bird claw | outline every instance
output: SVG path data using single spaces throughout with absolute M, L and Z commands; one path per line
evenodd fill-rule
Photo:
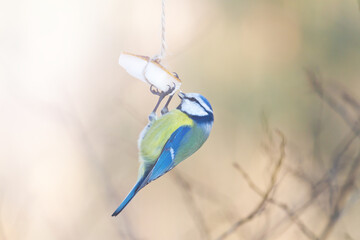
M 153 112 L 149 115 L 149 122 L 151 122 L 155 121 L 157 117 L 156 118 L 156 114 L 157 113 Z
M 165 95 L 168 95 L 174 91 L 176 87 L 176 85 L 173 81 L 173 87 L 171 87 L 170 85 L 166 85 L 170 88 L 165 92 Z
M 174 91 L 176 87 L 176 85 L 177 84 L 173 83 L 173 87 L 172 88 L 169 84 L 168 87 L 170 88 L 166 91 L 161 91 L 153 85 L 150 86 L 150 92 L 155 95 L 159 96 L 164 97 L 168 95 Z
M 159 105 L 164 98 L 168 95 L 172 93 L 176 88 L 176 84 L 174 82 L 172 88 L 169 84 L 168 87 L 170 88 L 166 91 L 159 91 L 159 89 L 153 89 L 156 87 L 152 85 L 150 87 L 151 94 L 152 93 L 159 96 L 159 99 L 154 109 L 150 115 L 149 116 L 149 121 L 151 122 L 156 120 L 157 119 L 156 114 L 157 108 L 158 110 Z M 166 104 L 162 110 L 161 109 L 161 114 L 163 115 L 167 113 L 168 113 L 168 105 L 171 100 L 173 96 L 174 95 L 170 95 L 168 100 Z
M 165 107 L 161 110 L 161 114 L 164 115 L 169 112 L 167 107 Z
M 156 88 L 155 90 L 154 87 L 155 89 L 154 85 L 151 85 L 150 87 L 150 91 L 152 94 L 160 96 L 162 92 L 161 92 Z

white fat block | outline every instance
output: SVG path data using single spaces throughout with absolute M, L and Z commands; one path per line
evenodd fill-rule
M 169 94 L 172 95 L 180 88 L 181 84 L 181 80 L 172 73 L 167 70 L 167 69 L 157 62 L 151 59 L 150 57 L 146 56 L 137 55 L 125 52 L 120 55 L 119 60 L 119 64 L 132 76 L 142 81 L 154 86 L 158 89 L 165 92 L 169 90 L 170 87 L 175 87 L 174 91 Z

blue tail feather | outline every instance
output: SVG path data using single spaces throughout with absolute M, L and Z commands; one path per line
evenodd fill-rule
M 112 216 L 116 216 L 123 210 L 136 194 L 143 186 L 141 186 L 145 179 L 146 178 L 141 178 L 135 185 L 128 195 L 127 196 L 120 205 L 115 211 L 112 215 Z

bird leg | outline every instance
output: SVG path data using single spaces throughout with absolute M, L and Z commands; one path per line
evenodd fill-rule
M 169 97 L 164 107 L 162 108 L 161 113 L 163 115 L 167 113 L 168 113 L 168 106 L 173 97 L 173 95 L 169 96 Z
M 161 102 L 164 98 L 166 95 L 159 95 L 159 99 L 155 107 L 151 113 L 150 113 L 149 117 L 149 121 L 151 122 L 155 120 L 156 118 L 156 111 L 159 106 Z
M 169 97 L 165 105 L 161 111 L 162 116 L 163 115 L 167 113 L 168 113 L 168 106 L 173 97 L 173 95 L 169 96 Z M 173 72 L 174 76 L 178 79 L 179 79 L 179 77 L 177 73 L 175 72 Z M 174 85 L 172 89 L 170 88 L 172 92 L 174 90 L 176 86 L 175 83 L 173 83 Z
M 164 92 L 165 91 L 159 91 L 158 89 L 154 89 L 154 86 L 152 85 L 150 86 L 150 90 L 152 94 L 160 96 L 159 97 L 159 99 L 152 112 L 150 113 L 149 118 L 150 121 L 154 121 L 156 118 L 156 112 L 162 100 L 174 90 L 176 86 L 174 82 L 174 86 L 172 87 L 170 87 L 170 85 L 168 90 Z M 169 98 L 169 99 L 164 107 L 167 111 L 167 106 L 169 103 L 172 97 L 171 95 Z M 163 113 L 164 108 L 163 110 L 161 111 L 163 115 Z

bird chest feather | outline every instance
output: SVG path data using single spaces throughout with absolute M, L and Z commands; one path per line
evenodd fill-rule
M 155 162 L 159 157 L 164 146 L 174 131 L 178 129 L 179 127 L 189 125 L 187 126 L 192 126 L 194 123 L 192 119 L 182 112 L 178 110 L 174 110 L 164 115 L 150 125 L 143 135 L 143 137 L 140 141 L 140 152 L 141 160 L 145 162 Z

